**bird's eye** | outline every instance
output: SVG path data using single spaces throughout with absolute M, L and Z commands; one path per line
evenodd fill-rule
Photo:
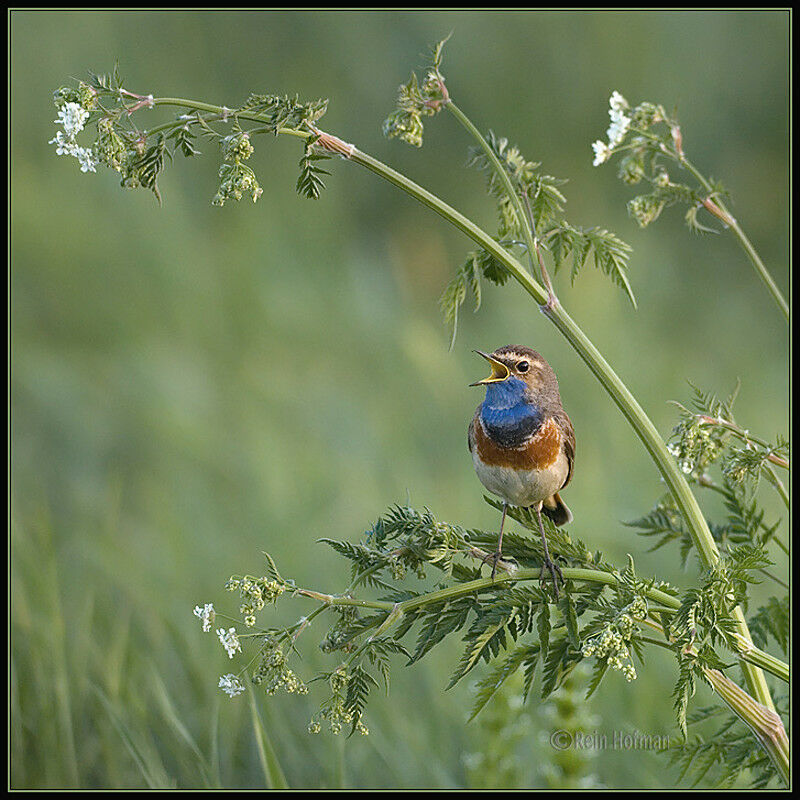
M 529 368 L 529 363 L 523 360 L 517 363 L 516 368 L 518 372 L 523 373 L 527 372 Z

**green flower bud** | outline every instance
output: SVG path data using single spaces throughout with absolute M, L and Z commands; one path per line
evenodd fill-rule
M 634 185 L 638 183 L 644 176 L 645 172 L 641 157 L 636 152 L 621 159 L 619 164 L 618 177 L 627 184 Z
M 249 159 L 252 155 L 254 151 L 249 135 L 243 131 L 226 137 L 222 141 L 224 157 L 226 161 L 232 161 L 237 162 Z
M 648 102 L 644 102 L 635 108 L 632 117 L 632 121 L 634 126 L 641 129 L 645 129 L 658 122 L 663 120 L 663 117 L 658 106 Z

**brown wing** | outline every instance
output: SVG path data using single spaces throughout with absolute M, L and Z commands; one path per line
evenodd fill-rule
M 472 419 L 468 428 L 468 448 L 471 454 L 473 450 L 475 443 L 475 427 L 480 411 L 481 406 L 479 405 Z
M 555 415 L 556 421 L 560 426 L 564 436 L 564 442 L 563 444 L 568 463 L 568 474 L 561 488 L 563 489 L 570 481 L 572 477 L 575 453 L 575 436 L 574 429 L 570 420 L 562 408 L 559 413 Z

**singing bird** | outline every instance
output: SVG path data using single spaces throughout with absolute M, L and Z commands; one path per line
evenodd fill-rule
M 490 354 L 474 351 L 489 362 L 492 374 L 470 386 L 486 386 L 486 398 L 477 408 L 468 430 L 468 443 L 477 475 L 483 485 L 504 502 L 497 550 L 491 557 L 494 561 L 492 579 L 502 554 L 503 531 L 508 506 L 531 507 L 536 511 L 544 552 L 542 575 L 547 568 L 553 580 L 555 595 L 558 599 L 558 578 L 562 573 L 550 557 L 541 514 L 545 513 L 558 527 L 572 521 L 572 515 L 558 493 L 569 483 L 572 476 L 575 450 L 575 438 L 573 426 L 562 405 L 556 375 L 545 359 L 535 350 L 520 345 L 506 345 Z

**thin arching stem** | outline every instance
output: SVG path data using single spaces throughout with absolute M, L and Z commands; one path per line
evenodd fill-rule
M 765 286 L 779 308 L 787 323 L 789 322 L 789 305 L 752 244 L 737 221 L 719 198 L 715 198 L 713 201 L 709 199 L 704 205 L 708 210 L 730 228 L 742 248 L 748 257 L 754 270 Z M 713 193 L 713 187 L 693 164 L 684 155 L 679 155 L 678 160 L 695 178 L 710 195 Z

